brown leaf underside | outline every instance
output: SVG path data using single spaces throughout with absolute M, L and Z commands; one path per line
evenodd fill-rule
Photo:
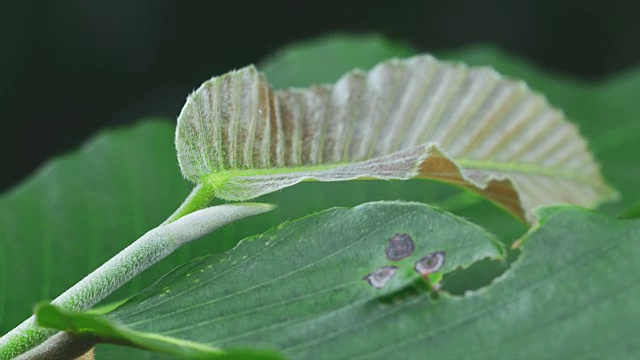
M 451 184 L 470 190 L 482 196 L 486 197 L 495 203 L 503 207 L 526 223 L 526 217 L 517 192 L 509 180 L 494 180 L 489 183 L 485 189 L 481 189 L 464 180 L 455 164 L 454 164 L 444 156 L 433 153 L 420 164 L 418 178 L 442 181 Z

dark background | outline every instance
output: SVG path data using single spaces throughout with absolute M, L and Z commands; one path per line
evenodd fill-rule
M 105 0 L 101 1 L 34 1 L 0 0 L 0 194 L 20 181 L 51 156 L 70 151 L 100 129 L 130 123 L 144 116 L 159 115 L 175 118 L 189 92 L 211 76 L 255 62 L 289 42 L 340 30 L 359 32 L 374 31 L 415 45 L 426 51 L 442 50 L 480 42 L 491 43 L 554 72 L 573 77 L 593 81 L 640 63 L 640 2 L 636 1 L 372 1 L 164 1 Z

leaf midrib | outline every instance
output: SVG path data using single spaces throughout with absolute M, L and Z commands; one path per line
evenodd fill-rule
M 494 171 L 499 171 L 505 173 L 518 173 L 528 175 L 534 175 L 543 176 L 555 179 L 560 178 L 597 188 L 606 188 L 593 179 L 585 175 L 551 166 L 544 166 L 526 163 L 508 162 L 503 162 L 488 160 L 481 160 L 466 158 L 449 160 L 459 168 L 466 169 L 474 169 Z M 253 169 L 242 169 L 226 170 L 214 173 L 201 177 L 200 182 L 211 185 L 215 189 L 220 189 L 230 180 L 235 178 L 284 174 L 305 173 L 335 169 L 340 167 L 354 165 L 363 162 L 353 162 L 351 163 L 340 163 L 305 166 L 275 168 Z M 369 162 L 374 159 L 364 160 Z

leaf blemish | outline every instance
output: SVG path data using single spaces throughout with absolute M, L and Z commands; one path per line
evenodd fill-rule
M 396 274 L 398 268 L 395 266 L 384 266 L 365 276 L 362 280 L 365 280 L 373 287 L 377 289 L 384 287 L 389 280 Z
M 385 252 L 387 258 L 392 261 L 399 261 L 411 255 L 415 248 L 414 242 L 408 234 L 400 234 L 396 233 L 388 242 Z
M 438 251 L 426 255 L 417 261 L 414 266 L 414 270 L 424 277 L 428 276 L 431 272 L 432 273 L 436 272 L 442 268 L 445 262 L 445 251 Z

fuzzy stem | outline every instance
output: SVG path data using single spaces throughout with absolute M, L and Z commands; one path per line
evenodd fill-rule
M 197 185 L 176 211 L 162 224 L 164 225 L 170 223 L 179 219 L 184 216 L 201 209 L 208 205 L 214 197 L 214 187 L 206 182 L 204 182 Z
M 187 215 L 185 211 L 172 222 L 168 221 L 156 228 L 151 230 L 51 302 L 73 311 L 84 311 L 96 304 L 135 276 L 171 253 L 184 244 L 199 238 L 224 225 L 248 216 L 255 215 L 271 210 L 273 206 L 267 204 L 246 203 L 240 204 L 214 206 L 193 212 Z M 34 315 L 0 338 L 0 359 L 9 359 L 30 350 L 54 334 L 54 330 L 40 328 L 36 325 Z M 181 209 L 185 207 L 184 203 Z

